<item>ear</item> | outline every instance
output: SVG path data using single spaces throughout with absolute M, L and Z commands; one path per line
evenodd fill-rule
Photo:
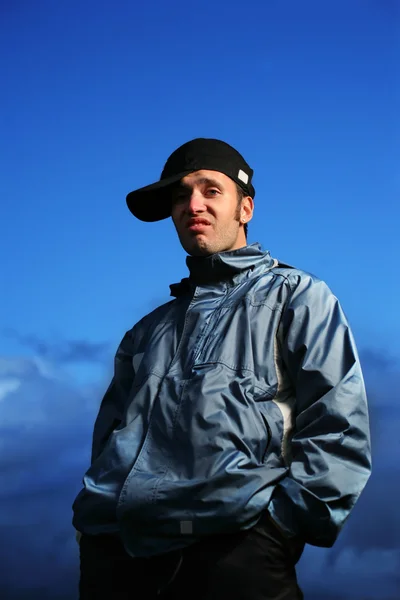
M 249 196 L 242 198 L 241 209 L 241 221 L 242 223 L 246 223 L 250 221 L 252 219 L 254 207 L 254 203 L 253 199 Z

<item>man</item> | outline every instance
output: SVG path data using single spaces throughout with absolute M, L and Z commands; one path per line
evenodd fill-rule
M 103 399 L 95 425 L 91 465 L 84 478 L 84 487 L 74 502 L 74 525 L 81 534 L 81 600 L 101 598 L 231 600 L 302 599 L 294 568 L 306 543 L 331 547 L 370 475 L 370 451 L 367 401 L 357 352 L 349 326 L 337 299 L 320 279 L 275 260 L 257 244 L 247 245 L 245 228 L 253 215 L 255 190 L 252 184 L 253 171 L 237 151 L 221 140 L 197 139 L 184 144 L 170 155 L 158 182 L 127 194 L 128 208 L 139 219 L 149 222 L 171 217 L 185 252 L 190 276 L 170 287 L 173 300 L 150 313 L 125 334 L 116 354 L 114 377 Z

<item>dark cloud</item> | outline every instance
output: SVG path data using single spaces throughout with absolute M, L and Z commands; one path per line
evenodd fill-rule
M 80 388 L 63 379 L 62 373 L 48 369 L 43 361 L 4 359 L 0 362 L 0 411 L 0 478 L 3 483 L 0 490 L 0 597 L 9 600 L 44 598 L 71 600 L 77 598 L 78 570 L 78 550 L 71 522 L 72 516 L 71 505 L 81 486 L 82 476 L 89 463 L 92 425 L 103 391 L 100 387 Z
M 64 364 L 84 362 L 98 362 L 102 363 L 108 359 L 112 350 L 108 343 L 96 343 L 85 340 L 68 340 L 50 341 L 32 334 L 22 334 L 14 329 L 5 329 L 3 334 L 16 340 L 24 347 L 29 349 L 35 353 L 35 355 L 60 365 Z

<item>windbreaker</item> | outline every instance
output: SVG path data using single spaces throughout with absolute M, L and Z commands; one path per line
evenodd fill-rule
M 371 466 L 367 400 L 359 359 L 351 330 L 338 300 L 323 281 L 306 272 L 278 262 L 257 243 L 240 249 L 204 257 L 187 257 L 190 276 L 170 288 L 174 299 L 145 316 L 124 337 L 116 353 L 114 377 L 102 401 L 94 429 L 91 465 L 83 479 L 83 488 L 75 500 L 73 523 L 77 530 L 89 534 L 118 532 L 131 556 L 151 556 L 182 548 L 210 535 L 252 528 L 265 509 L 288 538 L 296 536 L 313 545 L 331 547 L 369 477 Z

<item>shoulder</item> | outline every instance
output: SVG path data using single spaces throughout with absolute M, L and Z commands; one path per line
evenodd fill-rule
M 307 281 L 316 283 L 324 281 L 320 277 L 310 272 L 288 264 L 283 262 L 276 259 L 276 265 L 271 270 L 276 276 L 281 278 L 291 284 L 301 281 Z
M 166 322 L 174 304 L 175 300 L 172 300 L 156 308 L 144 316 L 129 329 L 124 334 L 116 352 L 116 358 L 120 360 L 126 359 L 136 353 L 149 332 L 153 331 L 155 326 L 160 323 Z
M 150 312 L 144 315 L 140 320 L 135 323 L 130 331 L 135 334 L 141 331 L 146 331 L 155 323 L 161 322 L 167 320 L 174 310 L 177 300 L 173 299 L 157 307 Z
M 282 280 L 282 283 L 286 284 L 290 295 L 294 295 L 296 296 L 300 294 L 303 296 L 316 295 L 330 296 L 335 297 L 325 280 L 313 273 L 303 269 L 278 261 L 277 264 L 272 270 L 275 275 Z

